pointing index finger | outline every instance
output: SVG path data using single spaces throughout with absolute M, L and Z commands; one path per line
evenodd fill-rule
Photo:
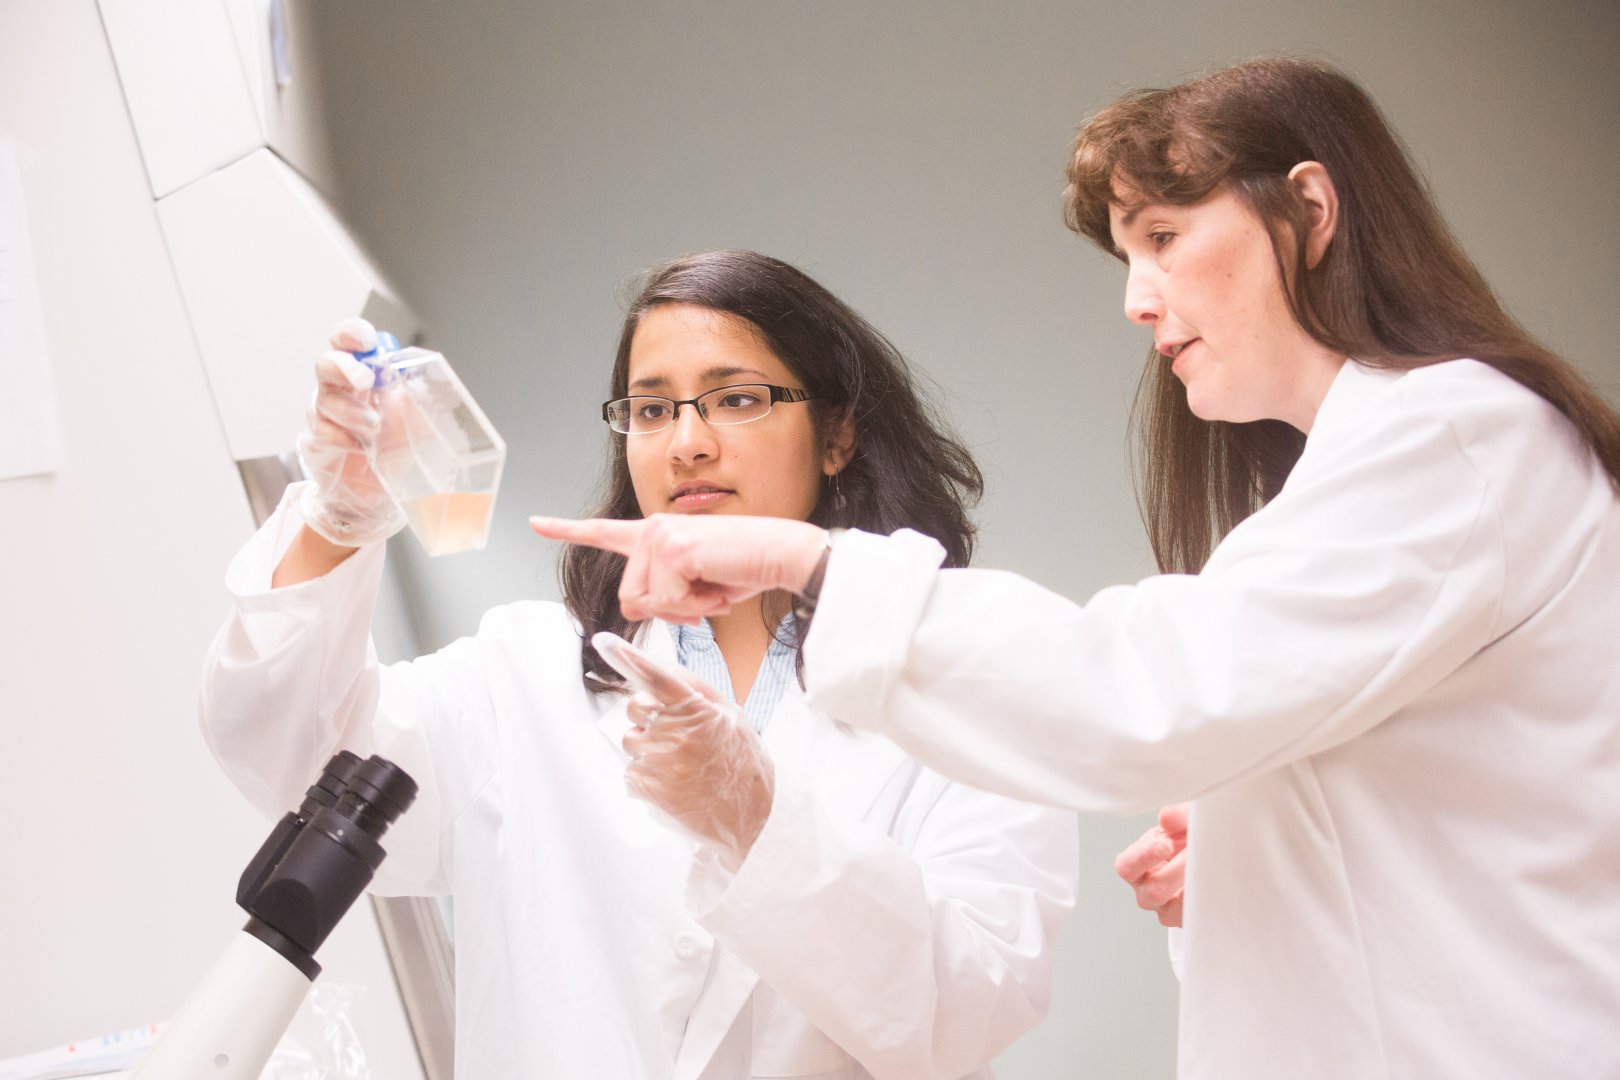
M 594 547 L 628 556 L 635 548 L 641 531 L 645 526 L 644 521 L 601 518 L 574 519 L 534 516 L 529 519 L 531 527 L 538 535 L 571 543 Z

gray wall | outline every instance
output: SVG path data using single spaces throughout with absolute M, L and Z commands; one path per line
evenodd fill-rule
M 717 246 L 753 247 L 797 262 L 868 315 L 927 373 L 989 473 L 981 564 L 1015 568 L 1076 599 L 1151 569 L 1126 475 L 1124 412 L 1148 338 L 1121 319 L 1122 270 L 1062 229 L 1057 206 L 1066 147 L 1081 118 L 1127 88 L 1160 84 L 1261 52 L 1307 53 L 1336 61 L 1364 80 L 1408 140 L 1463 241 L 1522 320 L 1620 396 L 1614 282 L 1620 278 L 1615 60 L 1620 53 L 1620 13 L 1609 0 L 1561 3 L 1417 0 L 1310 6 L 1286 0 L 1106 3 L 673 3 L 353 0 L 318 6 L 343 209 L 512 445 L 490 551 L 410 568 L 420 633 L 428 645 L 471 631 L 484 608 L 515 597 L 556 595 L 550 551 L 526 533 L 528 513 L 574 513 L 586 507 L 605 442 L 596 414 L 622 309 L 619 286 L 633 271 L 679 253 Z M 1004 1077 L 1162 1077 L 1172 1073 L 1175 993 L 1158 928 L 1111 878 L 1110 858 L 1144 823 L 1096 818 L 1083 822 L 1086 874 L 1079 912 L 1065 933 L 1053 1019 L 1002 1059 Z

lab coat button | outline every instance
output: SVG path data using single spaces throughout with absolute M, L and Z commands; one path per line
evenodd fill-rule
M 678 960 L 689 961 L 698 956 L 700 949 L 699 943 L 693 934 L 687 933 L 681 933 L 675 938 L 674 947 L 674 954 Z

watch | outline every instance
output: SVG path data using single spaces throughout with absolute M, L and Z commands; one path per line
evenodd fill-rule
M 802 622 L 809 620 L 815 611 L 828 567 L 833 546 L 847 530 L 841 527 L 828 530 L 827 542 L 803 589 L 795 595 L 792 610 L 796 619 Z

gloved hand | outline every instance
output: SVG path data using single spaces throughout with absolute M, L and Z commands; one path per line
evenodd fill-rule
M 1188 840 L 1188 804 L 1167 805 L 1159 811 L 1159 824 L 1146 832 L 1116 857 L 1115 871 L 1133 890 L 1139 907 L 1156 913 L 1161 924 L 1167 927 L 1178 927 L 1182 925 L 1184 899 L 1185 851 Z
M 320 355 L 315 364 L 317 388 L 296 448 L 314 482 L 304 495 L 300 506 L 307 525 L 326 540 L 340 546 L 357 547 L 387 539 L 406 525 L 404 515 L 385 491 L 365 456 L 379 436 L 381 419 L 375 407 L 374 372 L 351 354 L 375 348 L 376 332 L 369 322 L 355 317 L 337 324 L 330 337 L 331 350 Z
M 736 705 L 721 700 L 717 692 L 685 669 L 664 667 L 622 639 L 605 632 L 591 638 L 599 653 L 638 689 L 627 710 L 635 728 L 622 741 L 632 760 L 625 773 L 629 791 L 663 810 L 683 831 L 717 848 L 723 863 L 735 872 L 747 856 L 770 814 L 774 796 L 774 768 L 760 741 Z

